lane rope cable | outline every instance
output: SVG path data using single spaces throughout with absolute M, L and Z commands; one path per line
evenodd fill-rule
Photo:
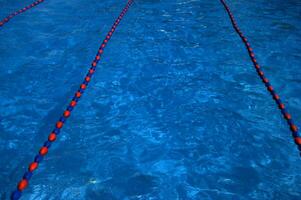
M 95 71 L 96 67 L 107 44 L 123 17 L 126 13 L 133 2 L 133 0 L 128 0 L 126 5 L 114 23 L 100 46 L 96 55 L 87 74 L 84 78 L 84 81 L 80 84 L 79 88 L 74 95 L 70 103 L 65 110 L 62 115 L 56 123 L 53 131 L 49 134 L 48 138 L 40 149 L 38 154 L 35 157 L 33 162 L 29 164 L 28 168 L 22 178 L 17 185 L 17 189 L 11 193 L 11 200 L 16 200 L 20 198 L 23 190 L 27 187 L 32 176 L 34 171 L 36 170 L 46 154 L 48 153 L 48 151 L 52 144 L 56 139 L 61 129 L 73 110 L 77 104 L 84 91 L 87 87 Z
M 269 81 L 265 75 L 262 69 L 258 63 L 255 57 L 255 55 L 251 46 L 246 37 L 244 36 L 236 22 L 236 21 L 230 9 L 225 0 L 220 0 L 220 1 L 223 5 L 227 13 L 230 18 L 232 25 L 236 32 L 242 40 L 246 47 L 249 55 L 254 66 L 258 74 L 258 75 L 265 85 L 266 88 L 269 92 L 273 98 L 281 112 L 288 125 L 290 128 L 294 141 L 298 148 L 301 157 L 301 139 L 300 134 L 299 134 L 297 125 L 294 123 L 292 118 L 288 111 L 286 109 L 284 104 L 281 100 L 279 95 L 278 95 Z
M 24 12 L 25 12 L 30 9 L 38 5 L 43 2 L 45 1 L 43 0 L 38 0 L 25 7 L 19 10 L 12 13 L 0 21 L 0 27 L 4 26 L 4 23 L 5 25 L 8 21 L 9 23 L 9 20 L 18 15 Z

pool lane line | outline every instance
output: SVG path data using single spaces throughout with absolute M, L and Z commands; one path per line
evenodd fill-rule
M 43 2 L 45 1 L 43 0 L 38 0 L 25 7 L 19 10 L 12 13 L 0 21 L 0 28 L 5 25 L 5 24 L 9 22 L 9 20 L 18 15 L 24 12 L 25 12 L 30 9 L 38 5 Z
M 84 91 L 87 87 L 95 71 L 96 67 L 107 44 L 123 17 L 127 12 L 129 8 L 134 1 L 132 0 L 128 0 L 127 4 L 121 12 L 100 46 L 96 55 L 87 74 L 84 79 L 84 81 L 80 84 L 79 88 L 74 95 L 70 103 L 57 122 L 56 121 L 55 127 L 51 133 L 49 134 L 48 139 L 43 145 L 40 149 L 38 154 L 35 157 L 33 162 L 29 164 L 28 168 L 23 177 L 18 184 L 16 190 L 12 192 L 11 196 L 11 200 L 16 200 L 20 198 L 24 189 L 28 186 L 30 178 L 32 177 L 33 173 L 38 167 L 38 166 L 43 159 L 43 157 L 47 154 L 49 149 L 51 145 L 56 139 L 61 129 L 74 108 L 82 95 Z
M 284 104 L 281 100 L 279 95 L 278 95 L 269 81 L 264 74 L 264 73 L 257 61 L 255 57 L 255 55 L 251 46 L 247 39 L 243 34 L 239 28 L 233 15 L 230 9 L 225 0 L 220 0 L 220 1 L 223 5 L 227 13 L 230 18 L 232 25 L 236 32 L 242 40 L 246 47 L 249 55 L 254 66 L 259 76 L 265 85 L 267 90 L 268 90 L 280 110 L 282 114 L 284 119 L 286 120 L 292 134 L 294 141 L 298 148 L 301 157 L 301 137 L 298 131 L 298 126 L 294 123 L 292 118 L 288 111 L 285 109 L 285 105 Z

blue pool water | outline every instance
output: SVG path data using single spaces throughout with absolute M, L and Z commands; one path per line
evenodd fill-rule
M 271 98 L 258 78 L 241 41 L 234 31 L 223 7 L 218 0 L 178 0 L 174 1 L 146 0 L 136 0 L 123 20 L 106 48 L 103 58 L 87 90 L 63 130 L 23 194 L 23 199 L 38 200 L 101 200 L 176 200 L 197 200 L 267 199 L 286 200 L 300 199 L 301 161 L 286 124 Z M 7 199 L 61 114 L 86 73 L 100 43 L 125 4 L 123 0 L 98 1 L 93 0 L 47 0 L 38 6 L 14 18 L 0 30 L 0 199 Z M 301 126 L 301 3 L 297 0 L 243 0 L 239 1 L 229 0 L 229 4 L 241 28 L 253 46 L 258 59 L 274 87 L 280 94 L 297 123 Z M 30 0 L 18 1 L 0 0 L 0 18 L 30 3 Z

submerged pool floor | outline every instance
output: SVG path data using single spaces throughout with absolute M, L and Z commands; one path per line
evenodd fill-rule
M 241 40 L 234 31 L 227 15 L 219 0 L 183 0 L 171 1 L 149 0 L 136 0 L 116 31 L 108 45 L 92 81 L 54 145 L 30 182 L 30 186 L 24 193 L 22 199 L 39 200 L 100 200 L 119 200 L 178 199 L 201 200 L 264 199 L 294 200 L 300 197 L 301 172 L 300 157 L 291 138 L 287 125 L 264 86 L 258 78 Z M 42 4 L 13 19 L 0 30 L 0 199 L 7 199 L 34 156 L 50 132 L 89 68 L 100 43 L 123 7 L 126 1 L 78 1 L 47 0 Z M 237 1 L 227 0 L 240 27 L 250 41 L 261 64 L 274 87 L 280 94 L 297 124 L 301 125 L 301 19 L 301 3 L 296 0 L 288 0 L 284 2 L 263 0 Z M 23 2 L 0 0 L 0 18 L 31 3 L 27 0 Z

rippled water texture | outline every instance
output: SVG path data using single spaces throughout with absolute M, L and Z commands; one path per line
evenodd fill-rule
M 138 200 L 159 199 L 166 200 L 185 199 L 220 200 L 275 199 L 286 200 L 299 199 L 301 179 L 301 161 L 288 128 L 271 98 L 258 78 L 241 41 L 234 31 L 224 9 L 218 0 L 136 0 L 109 43 L 95 75 L 83 97 L 64 128 L 60 136 L 30 182 L 30 187 L 24 192 L 23 199 L 38 200 Z M 123 0 L 98 1 L 94 0 L 46 0 L 42 4 L 16 17 L 0 29 L 0 181 L 0 199 L 6 199 L 35 155 L 85 75 L 101 41 L 125 4 Z M 274 87 L 280 94 L 297 123 L 301 126 L 301 3 L 297 0 L 242 0 L 238 1 L 228 0 L 229 4 L 241 28 L 253 46 L 258 59 Z M 17 1 L 0 0 L 0 18 L 28 4 L 31 0 Z

